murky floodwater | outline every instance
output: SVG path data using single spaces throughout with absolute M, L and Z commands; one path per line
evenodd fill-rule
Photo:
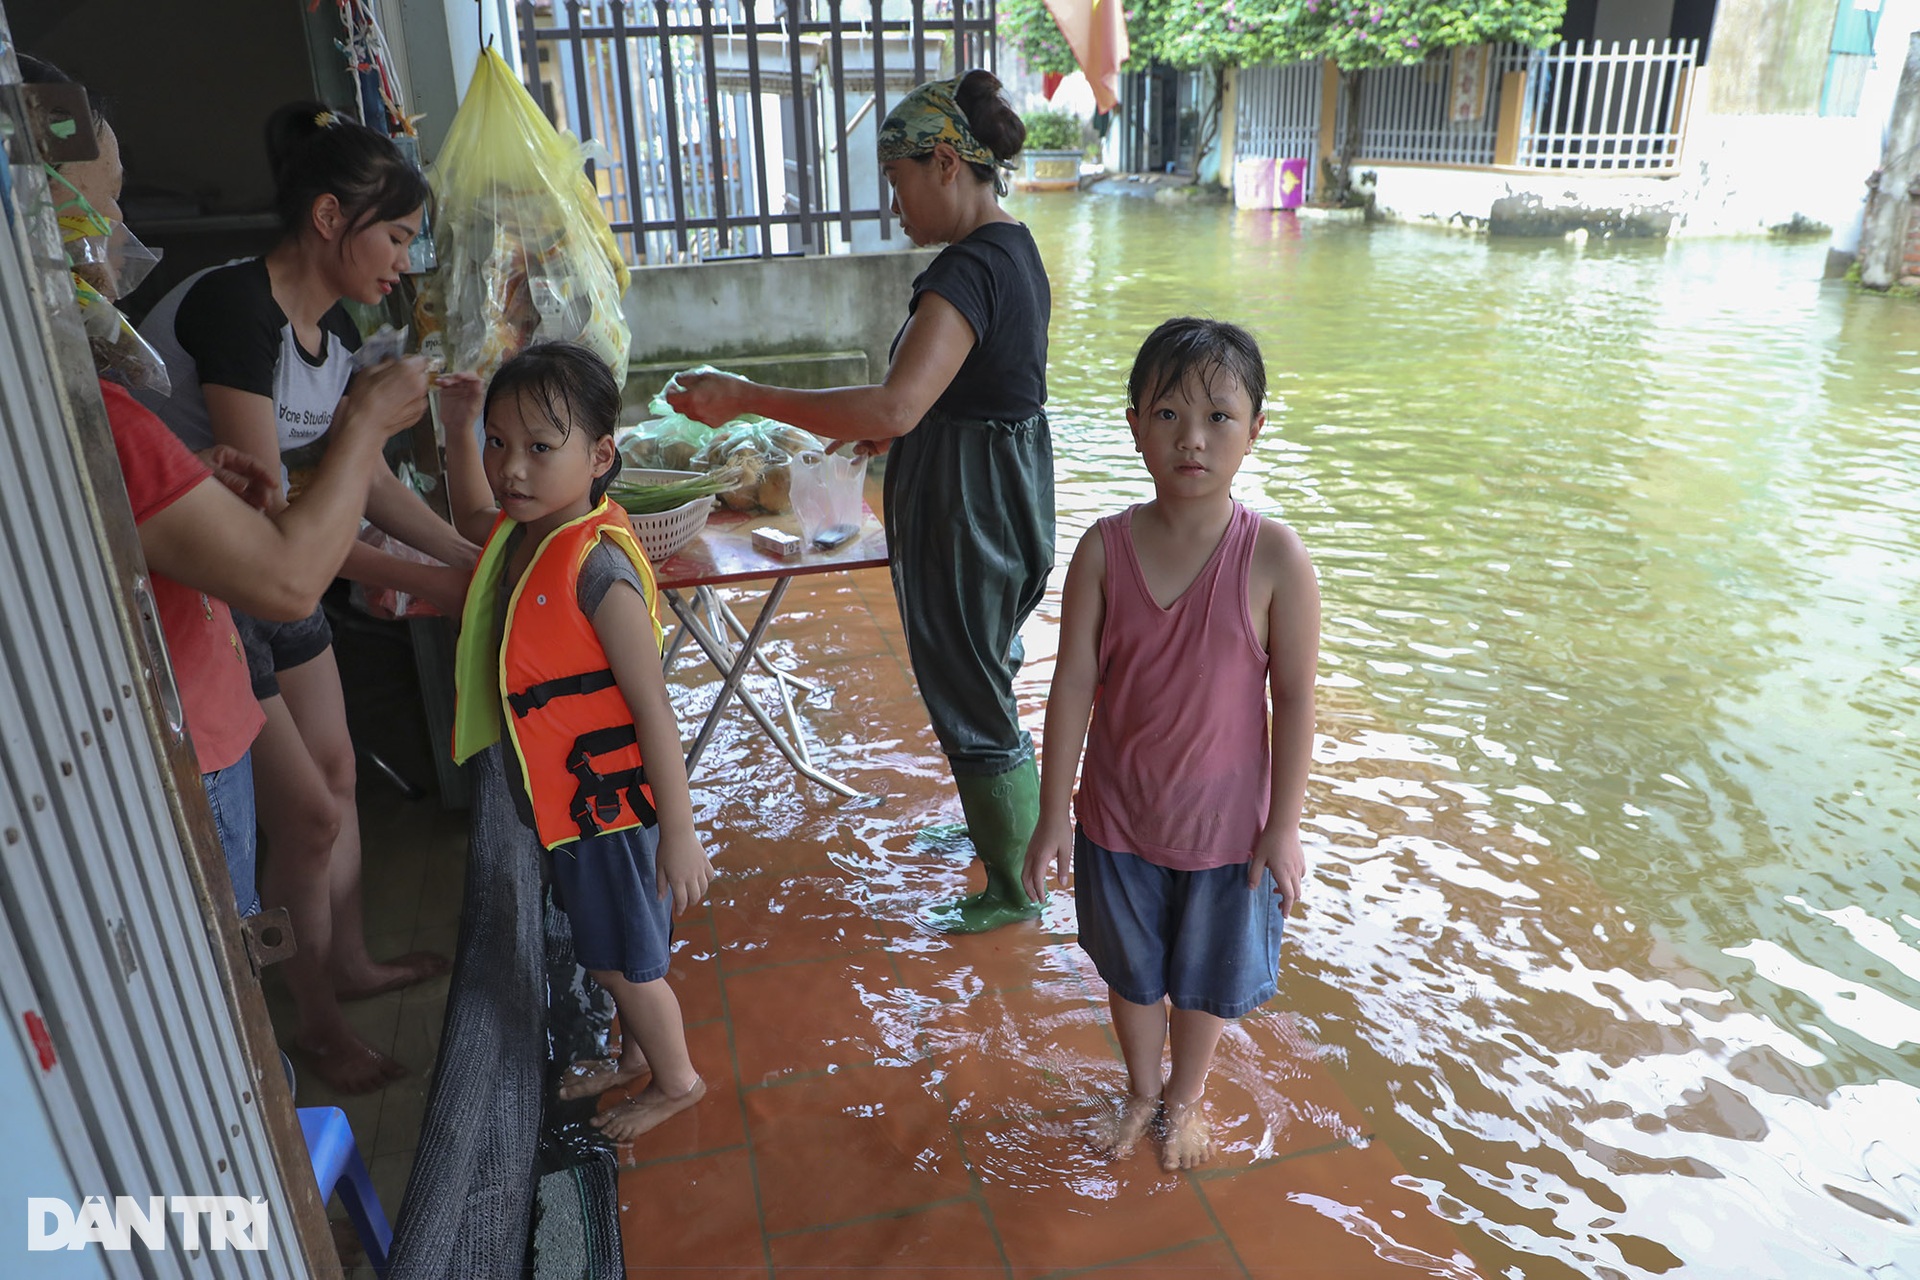
M 1920 1276 L 1920 743 L 1920 308 L 1819 283 L 1824 245 L 1751 242 L 1598 245 L 1495 243 L 1409 229 L 1356 229 L 1114 198 L 1023 198 L 1015 209 L 1033 227 L 1054 276 L 1051 408 L 1058 449 L 1062 562 L 1093 517 L 1150 493 L 1123 426 L 1126 372 L 1140 337 L 1166 315 L 1195 311 L 1245 323 L 1261 338 L 1273 379 L 1268 433 L 1241 476 L 1240 495 L 1295 526 L 1318 561 L 1325 607 L 1319 763 L 1308 804 L 1314 882 L 1285 957 L 1282 1000 L 1332 1057 L 1334 1074 L 1489 1274 L 1534 1277 L 1661 1273 L 1733 1277 Z M 1057 594 L 1029 629 L 1028 695 L 1044 692 Z

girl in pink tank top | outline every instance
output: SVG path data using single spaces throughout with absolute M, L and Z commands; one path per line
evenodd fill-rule
M 1264 423 L 1265 375 L 1256 343 L 1243 329 L 1222 322 L 1184 318 L 1165 322 L 1144 343 L 1130 376 L 1128 422 L 1156 489 L 1154 500 L 1101 520 L 1073 556 L 1064 593 L 1060 650 L 1046 712 L 1040 818 L 1025 861 L 1025 888 L 1037 900 L 1044 894 L 1049 866 L 1065 881 L 1070 849 L 1081 942 L 1103 979 L 1130 1080 L 1130 1095 L 1114 1112 L 1099 1145 L 1120 1158 L 1157 1127 L 1166 1170 L 1197 1167 L 1213 1152 L 1202 1103 L 1206 1076 L 1224 1025 L 1273 998 L 1285 915 L 1299 898 L 1306 869 L 1298 832 L 1312 747 L 1320 600 L 1311 564 L 1295 533 L 1233 501 L 1231 483 Z M 1172 1069 L 1163 1078 L 1161 1061 L 1170 1040 Z

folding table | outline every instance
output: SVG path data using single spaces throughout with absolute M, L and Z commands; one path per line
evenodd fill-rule
M 886 534 L 869 510 L 856 535 L 831 550 L 808 549 L 800 555 L 784 559 L 759 550 L 752 543 L 752 531 L 766 526 L 798 534 L 794 516 L 751 516 L 730 512 L 715 512 L 702 534 L 677 554 L 655 567 L 656 585 L 680 623 L 668 643 L 665 660 L 669 665 L 688 637 L 725 678 L 687 755 L 686 770 L 691 778 L 725 708 L 736 697 L 798 773 L 844 796 L 857 798 L 860 793 L 814 766 L 794 706 L 792 691 L 812 692 L 814 686 L 792 671 L 768 661 L 759 648 L 794 577 L 887 566 Z M 756 582 L 771 583 L 752 625 L 744 624 L 715 589 Z M 779 719 L 741 682 L 751 665 L 773 678 L 778 698 Z

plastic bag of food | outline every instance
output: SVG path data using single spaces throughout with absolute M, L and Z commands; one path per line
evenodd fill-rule
M 437 212 L 435 235 L 439 266 L 428 279 L 415 315 L 424 341 L 437 329 L 447 369 L 487 376 L 533 341 L 577 341 L 603 358 L 619 383 L 625 380 L 631 335 L 621 305 L 629 274 L 585 170 L 578 140 L 555 131 L 496 50 L 484 49 L 465 98 L 455 115 L 431 177 Z
M 790 509 L 789 491 L 792 459 L 804 451 L 821 451 L 823 442 L 804 430 L 765 417 L 743 416 L 713 430 L 675 411 L 665 398 L 677 385 L 678 373 L 664 385 L 648 406 L 652 417 L 622 436 L 633 443 L 622 446 L 622 458 L 641 466 L 711 472 L 736 467 L 741 478 L 734 487 L 718 495 L 722 505 L 734 510 L 778 513 Z M 687 371 L 733 376 L 708 365 Z

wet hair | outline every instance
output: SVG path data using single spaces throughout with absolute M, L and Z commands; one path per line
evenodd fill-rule
M 47 61 L 22 53 L 17 56 L 23 83 L 28 85 L 51 84 L 79 86 L 86 93 L 90 112 L 96 132 L 111 124 L 108 108 L 110 104 L 60 68 Z
M 1215 376 L 1224 372 L 1246 390 L 1256 415 L 1262 409 L 1266 388 L 1266 373 L 1257 342 L 1245 328 L 1225 322 L 1197 317 L 1177 317 L 1163 322 L 1144 341 L 1133 364 L 1128 383 L 1129 407 L 1138 410 L 1148 407 L 1163 394 L 1196 373 L 1210 390 Z
M 1002 83 L 990 70 L 974 69 L 963 75 L 955 92 L 955 99 L 976 139 L 1002 161 L 1011 161 L 1023 148 L 1027 131 L 1023 122 L 1002 93 Z M 969 167 L 979 181 L 991 183 L 996 177 L 993 166 L 973 162 Z
M 296 235 L 305 229 L 315 200 L 331 193 L 339 202 L 350 233 L 372 223 L 401 218 L 425 206 L 429 192 L 426 180 L 388 138 L 318 102 L 303 101 L 284 104 L 269 117 L 265 130 L 266 148 L 275 186 L 274 209 L 288 235 Z
M 622 405 L 620 389 L 602 358 L 578 343 L 556 341 L 533 344 L 501 366 L 490 381 L 483 406 L 488 413 L 497 400 L 513 396 L 536 407 L 565 440 L 576 426 L 586 431 L 589 447 L 601 439 L 613 437 Z M 597 506 L 622 468 L 617 448 L 611 468 L 593 482 L 590 501 Z

